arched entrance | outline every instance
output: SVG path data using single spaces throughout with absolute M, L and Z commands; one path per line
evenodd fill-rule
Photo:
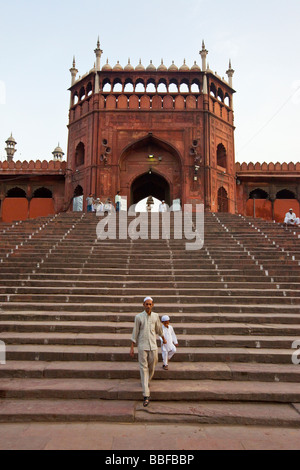
M 227 213 L 229 209 L 228 202 L 228 196 L 227 192 L 224 187 L 220 187 L 218 191 L 218 212 L 223 213 Z
M 160 201 L 165 200 L 168 205 L 171 205 L 170 194 L 170 186 L 166 179 L 158 174 L 153 172 L 149 173 L 149 172 L 140 176 L 135 179 L 131 186 L 131 204 L 136 204 L 143 199 L 149 197 L 150 195 L 160 200 Z
M 123 152 L 120 161 L 120 184 L 119 188 L 122 195 L 126 196 L 131 205 L 151 195 L 160 200 L 165 200 L 167 204 L 172 205 L 174 199 L 178 199 L 183 200 L 184 183 L 182 167 L 180 155 L 172 145 L 159 139 L 152 134 L 148 134 L 147 136 L 131 144 Z

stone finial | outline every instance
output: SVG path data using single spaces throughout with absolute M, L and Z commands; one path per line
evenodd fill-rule
M 102 51 L 100 45 L 100 40 L 98 35 L 97 46 L 95 50 L 94 50 L 96 57 L 96 71 L 100 71 L 100 65 L 101 57 L 103 53 L 103 49 Z
M 232 89 L 233 83 L 233 76 L 235 72 L 232 68 L 231 59 L 229 61 L 229 68 L 226 72 L 227 75 L 229 80 L 228 81 L 229 84 Z
M 70 70 L 71 76 L 71 86 L 75 83 L 76 79 L 76 78 L 78 71 L 76 68 L 76 65 L 75 56 L 73 56 L 73 61 L 72 66 Z
M 201 56 L 202 60 L 202 70 L 205 71 L 207 67 L 206 66 L 206 58 L 208 54 L 208 50 L 206 50 L 205 44 L 203 39 L 202 44 L 202 50 L 199 52 Z

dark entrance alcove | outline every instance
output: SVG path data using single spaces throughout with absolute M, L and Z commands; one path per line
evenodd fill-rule
M 136 178 L 131 187 L 131 204 L 136 204 L 140 201 L 150 196 L 154 197 L 160 200 L 160 201 L 165 200 L 168 205 L 170 205 L 170 188 L 169 184 L 166 179 L 154 172 L 149 173 L 149 172 Z

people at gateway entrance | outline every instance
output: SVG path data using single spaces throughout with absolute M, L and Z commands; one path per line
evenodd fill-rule
M 284 224 L 289 225 L 300 226 L 300 218 L 297 218 L 296 213 L 295 215 L 294 211 L 292 207 L 287 213 L 285 216 Z
M 140 369 L 140 373 L 144 399 L 144 407 L 148 406 L 150 398 L 150 391 L 149 384 L 153 377 L 158 360 L 158 355 L 157 336 L 161 337 L 163 344 L 167 343 L 164 337 L 162 325 L 158 314 L 153 312 L 154 302 L 151 297 L 146 297 L 143 304 L 144 308 L 144 311 L 135 317 L 135 322 L 131 340 L 130 356 L 134 359 L 134 349 L 136 345 L 138 349 L 138 358 Z
M 120 212 L 121 208 L 121 203 L 122 197 L 121 199 L 120 191 L 118 191 L 115 197 L 116 211 L 116 212 Z
M 167 204 L 166 204 L 164 200 L 163 200 L 159 207 L 159 212 L 162 213 L 168 212 L 168 208 L 169 209 Z
M 92 192 L 87 198 L 86 200 L 87 202 L 87 212 L 92 212 L 93 210 L 94 200 Z

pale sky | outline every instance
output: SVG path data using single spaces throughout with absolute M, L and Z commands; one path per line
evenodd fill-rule
M 53 151 L 58 142 L 67 154 L 67 129 L 69 104 L 70 68 L 75 54 L 80 76 L 92 69 L 95 59 L 94 51 L 99 34 L 103 51 L 102 66 L 108 58 L 112 67 L 119 61 L 125 67 L 130 56 L 133 67 L 137 65 L 140 57 L 145 68 L 151 61 L 158 66 L 162 57 L 167 67 L 174 61 L 179 68 L 185 58 L 188 65 L 192 66 L 195 60 L 201 65 L 199 53 L 203 38 L 209 52 L 208 59 L 210 69 L 224 77 L 230 57 L 235 71 L 233 85 L 236 92 L 234 99 L 236 133 L 235 132 L 236 161 L 257 162 L 295 162 L 300 161 L 300 63 L 299 59 L 300 45 L 300 0 L 294 0 L 160 0 L 116 0 L 112 2 L 100 0 L 90 0 L 86 2 L 75 0 L 0 0 L 0 159 L 5 156 L 5 141 L 12 133 L 18 144 L 15 160 L 51 160 Z

